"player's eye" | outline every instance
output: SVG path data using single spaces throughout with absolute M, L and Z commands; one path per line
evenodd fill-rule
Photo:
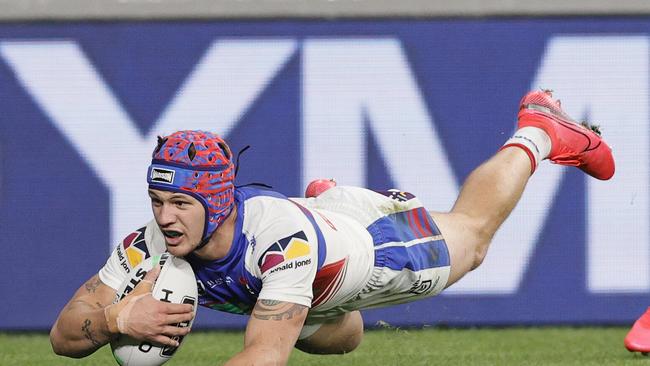
M 152 205 L 156 207 L 158 207 L 162 205 L 162 201 L 158 199 L 152 198 L 151 199 Z

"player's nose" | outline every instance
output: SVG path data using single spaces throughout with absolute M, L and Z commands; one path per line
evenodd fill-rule
M 158 212 L 158 222 L 160 226 L 166 226 L 172 224 L 176 222 L 176 216 L 174 208 L 170 205 L 166 204 L 163 204 Z

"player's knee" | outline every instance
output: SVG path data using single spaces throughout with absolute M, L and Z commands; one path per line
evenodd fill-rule
M 355 334 L 349 334 L 339 338 L 334 342 L 322 342 L 318 339 L 306 339 L 297 341 L 296 348 L 297 348 L 306 353 L 323 355 L 330 354 L 345 354 L 353 351 L 361 344 L 363 337 L 363 330 Z
M 492 235 L 487 234 L 480 230 L 479 231 L 476 236 L 476 241 L 473 249 L 474 259 L 473 257 L 472 271 L 478 267 L 482 264 L 487 254 L 489 245 L 492 239 Z
M 342 351 L 341 353 L 348 353 L 354 351 L 361 343 L 363 339 L 363 331 L 361 331 L 351 339 L 349 339 L 346 346 Z
M 363 339 L 363 333 L 364 335 L 363 327 L 362 323 L 356 330 L 356 331 L 348 335 L 347 339 L 340 351 L 340 353 L 347 353 L 351 352 L 357 348 L 361 343 Z
M 475 248 L 473 264 L 472 265 L 471 270 L 473 270 L 479 267 L 483 262 L 487 254 L 487 245 L 480 245 Z
M 494 233 L 488 222 L 480 218 L 467 217 L 465 221 L 466 232 L 471 233 L 470 238 L 472 244 L 471 247 L 471 251 L 473 256 L 472 261 L 471 270 L 473 270 L 480 266 L 486 257 L 489 245 L 494 235 Z
M 296 343 L 296 348 L 308 353 L 315 354 L 343 354 L 351 352 L 357 348 L 361 343 L 363 338 L 363 319 L 358 311 L 353 312 L 344 314 L 335 320 L 325 323 L 312 335 Z
M 330 354 L 343 354 L 351 352 L 355 350 L 361 344 L 363 337 L 363 330 L 359 330 L 359 331 L 352 334 L 347 335 L 337 346 L 330 349 Z

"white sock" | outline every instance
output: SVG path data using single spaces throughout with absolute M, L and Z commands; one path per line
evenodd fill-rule
M 507 140 L 503 147 L 513 145 L 524 149 L 528 154 L 531 159 L 532 170 L 533 172 L 540 162 L 548 157 L 551 149 L 551 142 L 550 138 L 544 130 L 536 127 L 523 127 L 515 132 L 515 134 L 511 138 Z

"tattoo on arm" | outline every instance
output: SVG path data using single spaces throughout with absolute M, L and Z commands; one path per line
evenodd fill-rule
M 98 347 L 102 345 L 95 337 L 95 335 L 91 328 L 92 324 L 91 320 L 89 319 L 85 319 L 83 325 L 81 329 L 84 333 L 84 337 L 90 341 L 95 347 Z
M 101 281 L 98 277 L 94 277 L 86 283 L 85 282 L 84 286 L 88 293 L 95 293 L 96 290 L 102 282 Z
M 296 315 L 300 314 L 306 310 L 307 307 L 297 304 L 272 300 L 260 300 L 255 307 L 252 314 L 256 318 L 262 320 L 274 320 L 279 321 L 285 319 L 291 319 Z

